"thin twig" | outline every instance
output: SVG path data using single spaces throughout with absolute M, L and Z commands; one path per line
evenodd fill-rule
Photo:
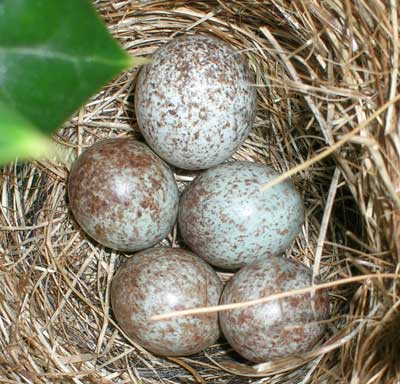
M 237 309 L 281 299 L 288 297 L 312 292 L 316 290 L 326 289 L 343 285 L 371 279 L 381 279 L 386 278 L 395 279 L 400 278 L 400 275 L 389 273 L 383 273 L 381 274 L 372 274 L 352 277 L 336 281 L 318 284 L 313 286 L 270 295 L 259 299 L 251 300 L 244 302 L 206 307 L 202 307 L 177 311 L 173 311 L 163 314 L 151 316 L 151 320 L 155 321 L 168 319 L 174 317 L 178 317 L 190 315 L 195 315 Z

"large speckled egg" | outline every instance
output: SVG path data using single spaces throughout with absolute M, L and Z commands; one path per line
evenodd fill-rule
M 210 36 L 194 35 L 174 39 L 157 50 L 152 57 L 152 63 L 144 66 L 141 70 L 137 81 L 135 97 L 135 105 L 138 124 L 147 142 L 157 154 L 171 164 L 184 169 L 204 169 L 217 165 L 232 156 L 248 135 L 255 117 L 256 93 L 254 77 L 240 53 L 224 42 Z
M 104 246 L 123 251 L 134 251 L 144 249 L 156 244 L 167 236 L 176 221 L 178 205 L 178 189 L 172 172 L 166 164 L 144 144 L 129 138 L 118 138 L 105 140 L 97 143 L 82 153 L 73 165 L 70 173 L 68 187 L 69 203 L 75 219 L 87 234 Z
M 112 282 L 111 297 L 112 307 L 117 321 L 124 332 L 136 342 L 155 354 L 171 356 L 182 356 L 194 354 L 206 348 L 216 341 L 220 334 L 217 313 L 211 313 L 192 316 L 176 317 L 164 320 L 152 321 L 151 316 L 174 311 L 199 307 L 217 305 L 222 291 L 222 284 L 218 276 L 211 267 L 198 257 L 188 251 L 174 248 L 154 248 L 140 252 L 127 261 L 117 272 Z
M 310 293 L 292 296 L 282 299 L 232 310 L 222 311 L 219 315 L 221 327 L 224 335 L 229 343 L 240 355 L 253 362 L 260 363 L 272 359 L 309 351 L 324 333 L 324 325 L 322 321 L 329 317 L 329 298 L 326 291 L 318 290 L 314 294 Z M 312 286 L 312 273 L 310 269 L 302 265 L 280 257 L 273 257 L 247 266 L 236 273 L 226 286 L 221 297 L 221 304 L 238 303 L 261 298 L 276 293 L 285 292 Z
M 180 200 L 178 219 L 182 236 L 187 245 L 196 253 L 212 265 L 227 269 L 236 269 L 259 260 L 283 253 L 289 246 L 300 231 L 304 218 L 304 210 L 302 198 L 289 179 L 265 191 L 260 191 L 261 187 L 279 175 L 273 169 L 265 165 L 242 161 L 227 163 L 208 170 L 201 174 L 188 186 Z

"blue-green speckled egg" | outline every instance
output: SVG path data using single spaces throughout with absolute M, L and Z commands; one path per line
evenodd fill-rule
M 253 124 L 256 108 L 256 95 L 255 78 L 240 52 L 222 40 L 206 35 L 185 35 L 172 40 L 158 49 L 152 56 L 152 63 L 143 66 L 138 77 L 135 93 L 135 108 L 138 125 L 147 142 L 157 154 L 169 163 L 184 169 L 205 169 L 221 163 L 233 155 L 247 137 Z
M 127 335 L 133 340 L 155 354 L 171 356 L 181 356 L 194 354 L 208 347 L 218 339 L 220 333 L 217 313 L 210 313 L 198 315 L 178 317 L 155 321 L 151 320 L 152 316 L 169 312 L 197 307 L 217 305 L 222 291 L 222 283 L 218 276 L 212 268 L 200 258 L 190 252 L 181 249 L 164 247 L 149 249 L 138 253 L 128 260 L 117 272 L 112 282 L 111 297 L 112 306 L 117 322 Z
M 181 198 L 178 216 L 179 225 L 183 239 L 192 250 L 212 265 L 227 269 L 236 269 L 259 260 L 280 254 L 286 250 L 298 234 L 304 220 L 304 208 L 302 198 L 289 179 L 265 191 L 259 189 L 278 175 L 273 169 L 267 166 L 250 162 L 240 161 L 224 164 L 208 170 L 198 176 L 188 187 Z
M 144 144 L 129 138 L 115 138 L 101 141 L 84 151 L 74 164 L 70 173 L 68 186 L 69 204 L 76 220 L 86 233 L 101 244 L 114 249 L 131 252 L 147 248 L 154 245 L 166 237 L 171 230 L 176 221 L 178 206 L 178 189 L 172 171 L 161 159 Z
M 309 351 L 324 333 L 325 326 L 323 321 L 329 317 L 329 297 L 326 290 L 318 290 L 313 294 L 293 295 L 283 299 L 270 301 L 265 303 L 220 312 L 219 317 L 223 333 L 229 343 L 237 352 L 250 361 L 259 363 L 278 358 Z M 286 292 L 312 286 L 312 270 L 300 264 L 281 257 L 271 257 L 245 267 L 235 274 L 225 287 L 221 299 L 221 304 L 227 304 L 243 302 L 259 299 L 277 293 Z

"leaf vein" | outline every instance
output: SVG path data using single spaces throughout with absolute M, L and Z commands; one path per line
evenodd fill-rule
M 35 57 L 39 59 L 60 60 L 60 61 L 69 62 L 76 64 L 83 63 L 95 63 L 112 66 L 125 66 L 129 60 L 111 60 L 103 57 L 97 56 L 77 56 L 55 50 L 51 50 L 41 47 L 0 47 L 0 53 L 7 54 L 12 54 L 22 56 L 28 56 Z

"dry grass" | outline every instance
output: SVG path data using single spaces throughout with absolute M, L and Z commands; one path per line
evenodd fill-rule
M 287 255 L 308 265 L 331 287 L 332 309 L 325 339 L 309 354 L 253 366 L 245 364 L 222 342 L 191 358 L 158 359 L 127 340 L 113 321 L 108 295 L 112 274 L 124 256 L 100 247 L 85 236 L 71 218 L 66 200 L 65 185 L 68 174 L 67 167 L 48 162 L 8 165 L 1 172 L 0 240 L 0 383 L 248 383 L 394 383 L 399 381 L 400 325 L 398 278 L 400 247 L 399 211 L 400 165 L 398 69 L 399 54 L 397 2 L 376 0 L 224 1 L 125 1 L 97 0 L 96 5 L 112 32 L 132 55 L 145 56 L 174 36 L 184 33 L 210 33 L 226 41 L 243 51 L 257 75 L 258 113 L 253 132 L 234 158 L 268 163 L 280 171 L 296 170 L 292 177 L 305 199 L 307 215 L 303 231 Z M 90 101 L 58 133 L 56 139 L 73 160 L 84 148 L 104 137 L 138 135 L 132 99 L 136 70 L 122 75 Z M 182 187 L 193 178 L 193 173 L 180 171 L 176 175 Z M 179 246 L 181 241 L 175 230 L 164 243 Z

